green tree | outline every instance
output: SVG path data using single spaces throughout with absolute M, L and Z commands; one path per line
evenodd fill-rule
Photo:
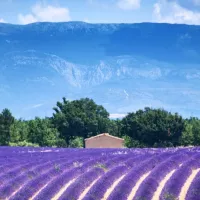
M 122 127 L 122 121 L 119 119 L 115 120 L 110 120 L 108 123 L 108 133 L 115 136 L 120 137 L 122 137 L 123 136 L 121 131 Z
M 193 145 L 198 146 L 200 145 L 200 120 L 196 118 L 191 118 L 190 121 L 191 126 L 192 124 L 192 129 L 194 140 Z
M 67 147 L 74 148 L 82 148 L 84 146 L 83 139 L 82 137 L 75 137 L 75 138 L 69 141 L 69 146 Z
M 180 140 L 181 145 L 186 146 L 195 144 L 194 143 L 194 137 L 193 130 L 193 126 L 189 121 L 185 121 L 185 127 Z
M 181 144 L 185 146 L 190 145 L 192 145 L 196 146 L 200 145 L 200 120 L 197 118 L 191 117 L 191 118 L 186 120 L 185 123 L 185 128 L 182 135 L 181 140 Z
M 107 132 L 108 128 L 109 120 L 109 114 L 102 105 L 98 105 L 91 99 L 87 98 L 83 98 L 79 100 L 69 101 L 68 101 L 64 98 L 63 97 L 63 102 L 57 102 L 57 104 L 54 108 L 55 113 L 53 114 L 52 121 L 53 123 L 60 133 L 62 138 L 66 140 L 66 142 L 69 147 L 69 141 L 75 138 L 76 137 L 82 137 L 84 141 L 85 138 L 104 132 Z
M 29 132 L 28 128 L 28 124 L 27 122 L 22 120 L 22 119 L 17 120 L 15 119 L 13 124 L 11 125 L 10 132 L 10 142 L 13 143 L 17 143 L 23 141 L 27 141 Z
M 30 120 L 28 123 L 28 142 L 34 143 L 35 144 L 39 144 L 39 146 L 56 146 L 56 144 L 59 138 L 58 139 L 59 134 L 57 130 L 56 129 L 52 127 L 51 121 L 47 118 L 43 119 L 37 117 L 33 120 Z
M 6 109 L 4 109 L 0 115 L 0 145 L 6 145 L 8 144 L 10 140 L 11 126 L 14 122 L 14 118 L 11 113 L 10 110 Z
M 153 147 L 155 143 L 157 147 L 158 146 L 168 145 L 168 143 L 170 147 L 173 142 L 174 147 L 175 146 L 179 144 L 179 140 L 183 130 L 184 126 L 184 122 L 183 118 L 176 113 L 177 114 L 172 114 L 162 109 L 156 109 L 146 108 L 143 110 L 138 110 L 137 112 L 129 113 L 122 121 L 122 134 L 131 137 L 134 141 L 138 141 L 143 144 L 149 147 Z
M 129 136 L 125 135 L 123 136 L 124 142 L 124 146 L 128 148 L 134 148 L 132 147 L 137 148 L 145 147 L 145 145 L 140 142 L 141 141 L 135 140 Z

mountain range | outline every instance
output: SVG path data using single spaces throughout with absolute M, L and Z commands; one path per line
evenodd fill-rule
M 128 113 L 148 106 L 156 108 L 163 108 L 173 112 L 177 112 L 185 117 L 194 116 L 200 117 L 200 26 L 173 24 L 149 23 L 127 24 L 92 24 L 81 22 L 52 23 L 44 22 L 25 25 L 17 25 L 0 23 L 0 110 L 8 107 L 17 118 L 21 117 L 27 119 L 37 116 L 51 116 L 56 102 L 62 100 L 63 95 L 70 100 L 88 97 L 94 99 L 96 103 L 103 105 L 111 114 L 111 118 L 121 117 Z

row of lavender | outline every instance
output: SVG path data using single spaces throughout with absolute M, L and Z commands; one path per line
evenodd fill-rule
M 178 199 L 182 188 L 193 170 L 200 168 L 200 148 L 180 148 L 158 149 L 68 149 L 46 148 L 16 148 L 2 147 L 0 150 L 0 199 L 22 200 L 31 199 L 62 199 L 60 200 L 71 199 L 97 200 L 104 199 L 112 200 L 137 199 L 151 199 L 155 198 L 155 193 L 164 177 L 171 172 L 173 172 L 172 176 L 167 181 L 159 195 L 159 199 L 165 200 L 170 199 Z M 200 184 L 199 172 L 196 176 L 189 189 L 185 198 L 193 200 L 199 199 L 199 182 Z M 142 181 L 137 190 L 133 193 L 133 189 L 143 175 L 146 175 L 144 180 Z

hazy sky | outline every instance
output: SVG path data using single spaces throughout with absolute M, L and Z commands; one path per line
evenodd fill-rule
M 54 22 L 67 21 L 83 21 L 93 23 L 124 23 L 147 22 L 164 22 L 173 23 L 196 24 L 200 24 L 200 0 L 37 0 L 0 0 L 0 22 L 4 22 L 18 24 L 26 24 L 38 21 L 50 21 Z

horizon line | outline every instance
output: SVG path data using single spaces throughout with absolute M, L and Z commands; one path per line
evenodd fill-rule
M 159 22 L 130 22 L 132 23 L 127 22 L 123 23 L 124 22 L 109 22 L 111 23 L 105 22 L 94 22 L 96 23 L 89 22 L 72 20 L 72 21 L 55 22 L 47 21 L 41 21 L 25 24 L 12 23 L 4 22 L 0 22 L 0 25 L 4 24 L 9 25 L 25 26 L 29 25 L 40 24 L 47 24 L 49 23 L 54 24 L 71 23 L 80 23 L 84 24 L 99 25 L 121 25 L 128 24 L 126 25 L 139 24 L 155 24 L 164 25 L 162 24 L 169 25 L 177 25 L 194 26 L 200 26 L 200 25 L 192 24 L 176 23 Z

